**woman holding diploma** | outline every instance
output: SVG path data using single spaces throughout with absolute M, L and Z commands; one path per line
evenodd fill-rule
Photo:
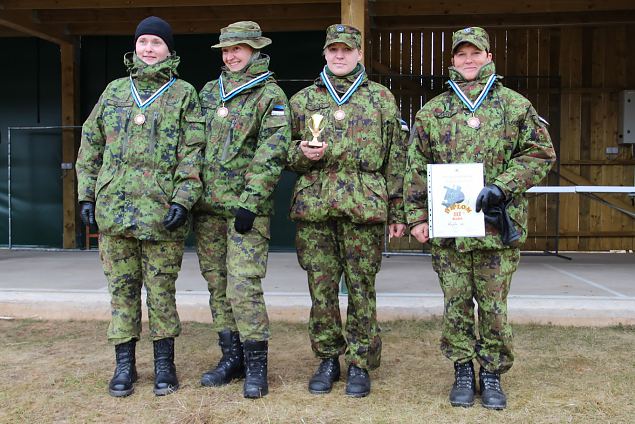
M 339 355 L 344 354 L 348 368 L 346 395 L 362 398 L 370 393 L 370 379 L 368 371 L 378 367 L 380 362 L 381 342 L 376 316 L 375 293 L 375 276 L 380 267 L 384 226 L 388 222 L 390 236 L 401 237 L 405 229 L 402 201 L 402 183 L 406 152 L 407 126 L 401 123 L 394 97 L 386 87 L 368 80 L 365 69 L 361 63 L 361 34 L 355 27 L 339 24 L 328 27 L 323 52 L 327 64 L 314 84 L 302 90 L 291 98 L 294 142 L 289 151 L 289 168 L 298 174 L 290 215 L 297 224 L 296 246 L 299 263 L 307 273 L 312 302 L 309 330 L 313 351 L 322 362 L 309 382 L 309 391 L 315 394 L 328 393 L 340 375 Z M 346 335 L 342 332 L 338 295 L 339 281 L 344 274 L 348 293 Z
M 453 35 L 449 90 L 428 102 L 416 115 L 408 156 L 408 163 L 404 184 L 405 209 L 412 236 L 424 244 L 428 241 L 428 190 L 426 164 L 483 163 L 485 184 L 476 200 L 476 211 L 485 213 L 486 237 L 432 239 L 432 264 L 439 277 L 445 303 L 441 347 L 442 353 L 454 362 L 455 382 L 449 395 L 452 406 L 473 406 L 476 390 L 473 359 L 480 364 L 479 377 L 482 406 L 500 410 L 506 407 L 506 396 L 500 385 L 500 375 L 510 369 L 513 363 L 512 332 L 507 320 L 507 297 L 512 276 L 519 262 L 519 246 L 527 237 L 527 200 L 521 195 L 545 177 L 556 158 L 545 123 L 526 98 L 502 85 L 492 60 L 488 34 L 482 28 L 472 27 L 456 31 Z M 475 323 L 474 300 L 478 305 L 478 332 Z

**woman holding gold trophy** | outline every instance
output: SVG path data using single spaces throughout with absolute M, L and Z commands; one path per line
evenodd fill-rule
M 339 356 L 345 354 L 348 372 L 345 394 L 354 397 L 363 397 L 370 393 L 370 378 L 367 371 L 379 367 L 381 354 L 380 330 L 376 320 L 375 277 L 380 268 L 384 228 L 387 222 L 390 236 L 401 237 L 405 230 L 402 202 L 402 176 L 404 171 L 408 128 L 400 119 L 394 97 L 386 87 L 368 80 L 365 69 L 361 63 L 361 34 L 356 28 L 339 24 L 328 27 L 324 49 L 326 65 L 314 84 L 300 91 L 290 100 L 294 140 L 288 154 L 289 168 L 298 174 L 290 215 L 297 224 L 296 245 L 299 263 L 307 273 L 312 302 L 309 330 L 313 351 L 322 361 L 309 382 L 309 391 L 315 394 L 328 393 L 340 376 Z M 348 309 L 345 335 L 340 318 L 338 287 L 343 274 L 348 291 Z

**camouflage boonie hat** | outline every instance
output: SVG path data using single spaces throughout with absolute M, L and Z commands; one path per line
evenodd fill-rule
M 487 33 L 483 28 L 477 27 L 469 27 L 467 28 L 461 29 L 453 33 L 452 40 L 452 54 L 454 54 L 457 47 L 462 43 L 466 42 L 472 44 L 482 51 L 489 51 L 490 49 L 489 37 Z
M 219 37 L 219 43 L 211 46 L 213 48 L 220 48 L 232 46 L 239 44 L 246 44 L 258 50 L 272 43 L 271 39 L 262 36 L 262 32 L 260 27 L 256 22 L 250 21 L 239 21 L 221 29 L 221 33 Z
M 348 25 L 340 24 L 336 24 L 328 27 L 326 31 L 326 40 L 323 49 L 331 44 L 340 42 L 345 44 L 351 48 L 361 49 L 361 32 L 356 28 Z

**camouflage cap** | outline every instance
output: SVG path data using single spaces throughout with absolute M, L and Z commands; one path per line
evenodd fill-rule
M 326 31 L 326 40 L 323 48 L 325 48 L 331 44 L 340 42 L 345 44 L 351 48 L 361 49 L 361 32 L 356 28 L 348 25 L 340 24 L 336 24 L 328 27 Z
M 461 29 L 453 33 L 452 40 L 452 54 L 454 54 L 457 47 L 462 43 L 466 42 L 472 44 L 482 51 L 489 51 L 490 49 L 489 37 L 487 33 L 483 28 L 477 27 L 466 27 L 468 28 Z
M 239 44 L 246 44 L 255 49 L 260 49 L 272 43 L 271 39 L 262 36 L 262 32 L 260 27 L 256 22 L 250 21 L 240 21 L 230 24 L 229 26 L 222 28 L 218 44 L 212 45 L 212 48 L 220 48 L 227 47 Z

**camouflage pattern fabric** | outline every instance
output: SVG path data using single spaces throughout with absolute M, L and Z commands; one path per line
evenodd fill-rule
M 286 96 L 270 76 L 266 81 L 259 83 L 223 103 L 219 93 L 218 80 L 207 83 L 200 93 L 201 104 L 205 115 L 207 144 L 203 170 L 204 194 L 195 207 L 195 231 L 200 268 L 210 290 L 210 306 L 214 320 L 214 329 L 218 331 L 226 329 L 239 331 L 242 340 L 267 340 L 269 336 L 269 324 L 260 280 L 265 276 L 269 241 L 269 216 L 273 210 L 272 193 L 283 169 L 290 139 L 290 113 Z M 222 72 L 225 93 L 268 71 L 269 57 L 262 57 L 255 60 L 242 72 Z M 240 206 L 257 214 L 252 231 L 242 235 L 235 231 L 233 212 Z M 223 105 L 228 109 L 229 115 L 223 118 L 216 113 Z
M 408 165 L 404 181 L 405 205 L 408 222 L 411 226 L 428 221 L 426 167 L 427 163 L 484 163 L 485 184 L 494 184 L 502 190 L 507 199 L 511 199 L 507 211 L 522 235 L 519 241 L 512 247 L 504 245 L 496 228 L 486 223 L 485 238 L 432 238 L 433 266 L 439 277 L 445 300 L 443 332 L 441 347 L 445 355 L 453 361 L 464 362 L 475 357 L 489 371 L 503 373 L 512 366 L 513 361 L 511 328 L 507 323 L 507 297 L 512 275 L 516 269 L 519 255 L 517 245 L 523 243 L 527 236 L 527 201 L 522 194 L 545 177 L 555 160 L 555 155 L 548 131 L 529 101 L 519 94 L 504 87 L 498 80 L 474 114 L 480 121 L 480 128 L 470 128 L 466 120 L 473 115 L 453 91 L 446 92 L 429 101 L 416 115 L 408 155 Z M 492 62 L 482 66 L 475 81 L 466 81 L 456 69 L 450 67 L 450 76 L 473 102 L 480 93 L 488 78 L 495 73 L 495 66 Z M 479 336 L 475 334 L 473 298 L 479 304 Z
M 376 316 L 375 291 L 375 275 L 380 269 L 382 240 L 385 223 L 404 223 L 403 200 L 403 181 L 408 133 L 402 126 L 394 98 L 388 89 L 367 79 L 363 66 L 359 65 L 350 75 L 342 77 L 328 75 L 334 87 L 341 94 L 347 90 L 362 72 L 363 83 L 347 102 L 339 107 L 328 93 L 321 79 L 293 96 L 290 102 L 292 108 L 294 145 L 289 150 L 289 168 L 298 174 L 290 214 L 291 219 L 297 222 L 296 246 L 299 263 L 307 272 L 312 301 L 312 308 L 309 328 L 313 349 L 318 357 L 328 357 L 346 353 L 346 361 L 362 368 L 373 369 L 380 365 L 381 343 Z M 299 146 L 300 140 L 311 140 L 312 135 L 307 124 L 312 114 L 323 114 L 325 125 L 319 139 L 329 144 L 321 161 L 312 161 L 305 157 Z M 349 290 L 346 335 L 344 339 L 340 317 L 338 295 L 338 283 L 343 272 L 346 277 L 346 283 Z M 346 115 L 342 120 L 335 119 L 334 114 L 340 107 Z
M 320 358 L 334 357 L 345 353 L 346 362 L 368 370 L 379 367 L 381 359 L 381 348 L 380 329 L 376 316 L 375 274 L 379 271 L 381 260 L 381 244 L 385 227 L 381 224 L 366 225 L 353 223 L 345 219 L 317 223 L 307 222 L 297 222 L 296 246 L 299 263 L 303 269 L 307 271 L 312 304 L 309 325 L 309 331 L 313 352 Z M 340 277 L 344 273 L 348 295 L 348 304 L 345 337 L 342 331 L 338 296 Z
M 129 78 L 120 78 L 109 84 L 83 126 L 81 144 L 76 165 L 79 201 L 96 202 L 96 220 L 101 233 L 150 240 L 184 240 L 190 227 L 186 225 L 171 232 L 165 229 L 162 223 L 172 202 L 177 202 L 189 210 L 201 195 L 202 187 L 199 175 L 201 160 L 201 150 L 204 146 L 204 126 L 196 91 L 190 84 L 179 79 L 143 112 L 147 121 L 142 125 L 135 124 L 133 118 L 142 111 L 135 103 L 131 94 Z M 174 55 L 154 65 L 147 65 L 131 52 L 124 59 L 142 99 L 148 98 L 174 75 L 180 59 Z
M 427 221 L 428 216 L 426 164 L 431 163 L 484 163 L 485 184 L 496 184 L 511 202 L 507 209 L 510 217 L 522 234 L 516 245 L 522 244 L 527 238 L 527 217 L 528 201 L 522 194 L 544 178 L 555 161 L 555 154 L 548 131 L 529 101 L 519 94 L 497 82 L 475 113 L 480 121 L 480 129 L 469 128 L 466 121 L 472 114 L 452 90 L 448 91 L 429 101 L 416 115 L 409 148 L 407 169 L 404 182 L 405 202 L 408 223 L 412 225 Z M 447 247 L 453 247 L 460 251 L 501 249 L 505 248 L 497 229 L 486 223 L 486 236 L 482 238 L 431 239 L 430 244 Z M 492 62 L 483 66 L 475 81 L 467 82 L 454 68 L 450 68 L 450 76 L 473 102 L 481 91 L 486 81 L 495 71 L 495 66 Z
M 330 219 L 345 218 L 357 223 L 405 223 L 402 200 L 403 177 L 406 159 L 407 131 L 403 131 L 398 110 L 393 96 L 387 88 L 364 77 L 364 82 L 346 103 L 340 107 L 346 114 L 344 120 L 336 120 L 333 114 L 340 108 L 330 96 L 321 80 L 317 79 L 313 85 L 302 90 L 291 98 L 294 144 L 289 151 L 289 169 L 298 173 L 290 215 L 292 220 L 315 222 Z M 329 144 L 322 159 L 316 162 L 305 157 L 299 147 L 299 141 L 313 138 L 307 123 L 316 112 L 324 116 L 325 125 L 319 139 Z M 364 68 L 358 64 L 358 70 L 347 77 L 330 77 L 337 91 L 345 92 L 360 73 L 365 73 Z
M 207 282 L 210 295 L 209 303 L 213 319 L 212 329 L 216 332 L 224 330 L 239 331 L 242 340 L 268 340 L 270 336 L 269 322 L 260 279 L 265 278 L 268 255 L 269 231 L 269 217 L 257 217 L 254 222 L 254 228 L 244 235 L 236 232 L 234 228 L 234 219 L 211 214 L 197 213 L 194 219 L 194 230 L 196 234 L 196 246 L 201 273 Z
M 234 209 L 242 207 L 261 216 L 271 215 L 273 208 L 272 193 L 283 169 L 290 140 L 290 116 L 287 97 L 270 76 L 267 80 L 235 96 L 224 104 L 230 115 L 221 118 L 216 112 L 223 104 L 219 93 L 218 80 L 208 82 L 200 92 L 201 105 L 205 116 L 207 142 L 202 173 L 205 189 L 202 197 L 195 210 L 232 217 Z M 233 72 L 223 71 L 223 81 L 226 93 L 256 77 L 268 71 L 269 57 L 257 59 L 243 72 Z
M 181 329 L 180 322 L 176 307 L 175 294 L 175 283 L 180 270 L 184 247 L 183 240 L 163 241 L 142 240 L 118 236 L 111 236 L 101 233 L 99 239 L 100 255 L 111 298 L 111 321 L 107 333 L 109 341 L 114 345 L 141 338 L 141 288 L 145 285 L 146 290 L 150 335 L 153 340 L 179 336 Z
M 326 31 L 326 37 L 323 49 L 334 43 L 343 43 L 353 49 L 361 49 L 361 32 L 356 28 L 352 26 L 341 24 L 335 24 L 328 27 Z
M 463 43 L 470 43 L 480 50 L 490 52 L 490 44 L 489 37 L 486 31 L 479 27 L 466 27 L 468 28 L 461 29 L 454 32 L 452 38 L 452 52 L 454 53 L 458 46 Z
M 491 251 L 479 250 L 463 253 L 451 248 L 432 247 L 432 268 L 437 272 L 444 295 L 444 316 L 441 343 L 441 349 L 445 356 L 453 361 L 462 363 L 476 358 L 481 365 L 491 372 L 503 373 L 510 369 L 514 360 L 512 340 L 512 330 L 507 321 L 507 298 L 513 273 L 516 271 L 520 257 L 518 249 L 508 249 Z M 478 304 L 478 333 L 476 333 L 474 310 L 474 299 Z

